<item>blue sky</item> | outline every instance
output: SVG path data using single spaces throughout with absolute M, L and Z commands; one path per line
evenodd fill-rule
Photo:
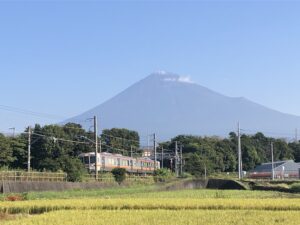
M 106 2 L 78 2 L 68 1 L 64 2 L 28 1 L 10 2 L 0 1 L 0 105 L 11 106 L 44 113 L 59 115 L 59 119 L 39 118 L 0 110 L 0 132 L 8 132 L 8 127 L 15 127 L 20 131 L 29 124 L 38 123 L 50 123 L 79 114 L 103 102 L 154 71 L 163 70 L 190 76 L 192 80 L 202 85 L 229 96 L 242 96 L 269 107 L 283 112 L 300 115 L 300 93 L 299 89 L 300 77 L 300 2 L 244 1 L 196 2 Z

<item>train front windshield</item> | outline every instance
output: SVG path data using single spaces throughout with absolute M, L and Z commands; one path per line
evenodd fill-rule
M 90 164 L 95 163 L 95 156 L 84 156 L 82 159 L 84 164 Z

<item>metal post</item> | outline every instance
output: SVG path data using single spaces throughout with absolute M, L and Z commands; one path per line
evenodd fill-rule
M 97 125 L 97 118 L 98 117 L 94 116 L 94 130 L 95 146 L 95 178 L 97 182 L 98 178 L 98 161 L 97 157 L 98 153 L 97 155 L 98 151 L 98 134 L 97 130 L 98 132 Z
M 276 179 L 275 178 L 274 169 L 274 153 L 273 146 L 273 142 L 271 142 L 271 153 L 272 167 L 272 180 Z
M 28 130 L 28 155 L 27 170 L 29 174 L 31 167 L 31 128 L 29 125 Z

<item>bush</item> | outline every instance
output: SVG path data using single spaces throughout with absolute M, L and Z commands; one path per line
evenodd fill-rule
M 64 157 L 61 163 L 64 172 L 67 173 L 67 180 L 73 182 L 81 182 L 84 178 L 87 172 L 84 167 L 82 163 L 79 159 L 70 157 Z
M 115 179 L 115 180 L 119 185 L 125 180 L 126 176 L 126 169 L 122 168 L 115 168 L 111 171 Z
M 172 174 L 170 170 L 166 169 L 157 169 L 159 170 L 155 170 L 153 176 L 154 174 L 154 178 L 155 182 L 164 182 L 172 177 Z
M 295 183 L 291 185 L 290 189 L 294 192 L 300 192 L 300 183 Z

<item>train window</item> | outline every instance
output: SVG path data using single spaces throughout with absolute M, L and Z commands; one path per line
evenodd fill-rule
M 89 164 L 89 156 L 85 156 L 83 159 L 84 163 L 85 164 Z
M 90 159 L 90 163 L 95 163 L 95 156 L 91 156 Z
M 130 166 L 130 162 L 131 161 L 127 160 L 127 166 Z
M 105 157 L 102 157 L 102 162 L 100 163 L 105 164 Z

